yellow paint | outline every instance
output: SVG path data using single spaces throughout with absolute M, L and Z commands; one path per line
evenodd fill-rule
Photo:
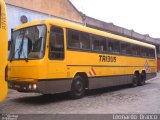
M 63 20 L 53 19 L 47 19 L 49 20 L 41 21 L 37 21 L 25 24 L 17 27 L 16 30 L 26 27 L 35 25 L 40 24 L 46 24 L 47 28 L 46 48 L 44 58 L 40 60 L 29 60 L 29 62 L 21 61 L 23 60 L 17 61 L 13 61 L 9 63 L 9 80 L 13 80 L 26 81 L 26 79 L 30 79 L 30 82 L 35 82 L 38 80 L 45 79 L 49 79 L 51 80 L 61 78 L 73 78 L 76 73 L 78 72 L 82 72 L 86 73 L 89 77 L 101 76 L 120 75 L 124 75 L 133 74 L 137 69 L 140 73 L 145 69 L 144 65 L 147 60 L 148 65 L 153 67 L 150 67 L 150 71 L 147 71 L 147 73 L 154 73 L 157 71 L 156 68 L 156 59 L 141 58 L 131 57 L 116 55 L 109 55 L 116 57 L 116 62 L 100 62 L 99 54 L 100 55 L 108 55 L 110 54 L 106 54 L 96 53 L 75 51 L 67 50 L 66 45 L 66 28 L 70 28 L 86 32 L 103 36 L 108 37 L 127 42 L 155 49 L 155 46 L 124 37 L 101 31 L 90 28 L 72 23 Z M 48 49 L 49 43 L 49 34 L 50 26 L 53 25 L 61 27 L 62 27 L 64 31 L 65 54 L 65 59 L 63 60 L 50 60 L 48 59 L 49 47 Z M 96 74 L 94 76 L 89 74 L 90 69 L 93 68 Z
M 7 33 L 6 12 L 5 4 L 3 0 L 0 0 L 1 10 L 1 16 L 0 20 L 1 18 L 0 33 L 0 102 L 2 102 L 6 96 L 7 94 L 8 89 L 7 87 L 7 83 L 5 81 L 5 68 L 7 64 L 7 44 L 8 42 Z

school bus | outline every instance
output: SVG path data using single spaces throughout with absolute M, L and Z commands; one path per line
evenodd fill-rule
M 4 101 L 5 96 L 6 98 L 8 88 L 7 83 L 5 80 L 5 71 L 7 63 L 7 51 L 8 47 L 7 46 L 8 41 L 7 34 L 8 36 L 7 32 L 7 28 L 6 13 L 6 9 L 5 4 L 3 0 L 0 0 L 0 101 L 1 103 L 3 99 Z
M 8 80 L 9 88 L 16 90 L 20 92 L 38 92 L 44 94 L 52 94 L 56 93 L 69 92 L 73 98 L 81 98 L 85 93 L 86 89 L 93 89 L 126 84 L 132 84 L 134 87 L 138 85 L 144 85 L 145 81 L 156 76 L 156 53 L 155 46 L 142 42 L 136 40 L 113 34 L 70 22 L 68 21 L 56 19 L 45 19 L 47 20 L 36 21 L 24 24 L 19 26 L 14 29 L 13 36 L 12 40 L 13 40 L 11 51 L 9 58 L 8 71 Z

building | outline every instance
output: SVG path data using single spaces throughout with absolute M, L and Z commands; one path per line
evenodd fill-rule
M 9 38 L 10 36 L 10 29 L 12 28 L 16 28 L 14 27 L 23 23 L 35 20 L 42 20 L 48 18 L 58 18 L 67 20 L 79 23 L 80 24 L 84 23 L 83 22 L 83 19 L 80 13 L 73 5 L 69 0 L 5 0 L 7 8 L 9 28 Z

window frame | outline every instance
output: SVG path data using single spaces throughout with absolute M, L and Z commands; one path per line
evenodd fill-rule
M 144 58 L 153 59 L 155 58 L 155 54 L 154 53 L 154 57 L 144 56 L 143 56 L 140 54 L 133 54 L 132 49 L 133 49 L 132 46 L 136 46 L 140 48 L 140 52 L 141 51 L 141 47 L 144 47 L 148 49 L 153 49 L 155 52 L 155 49 L 148 47 L 147 47 L 140 45 L 128 42 L 126 42 L 122 40 L 114 39 L 112 38 L 99 35 L 87 32 L 73 29 L 69 28 L 67 30 L 67 49 L 70 50 L 84 52 L 94 53 L 107 54 L 111 54 L 121 56 L 127 56 L 131 57 Z M 71 30 L 78 31 L 79 33 L 79 41 L 81 40 L 80 37 L 81 32 L 84 33 L 86 33 L 90 35 L 90 49 L 81 49 L 80 47 L 78 48 L 74 48 L 69 46 L 69 38 L 68 31 Z M 104 38 L 106 42 L 106 50 L 103 51 L 99 50 L 93 50 L 92 47 L 93 42 L 92 37 L 94 35 L 98 37 Z M 114 41 L 118 41 L 119 43 L 119 52 L 110 51 L 108 50 L 109 40 Z M 126 46 L 126 53 L 122 53 L 122 48 L 121 44 L 123 43 L 124 44 L 125 42 Z M 127 46 L 130 45 L 129 50 L 130 48 L 130 53 L 127 53 Z
M 46 24 L 35 24 L 37 25 L 28 26 L 23 28 L 17 29 L 14 30 L 13 33 L 20 30 L 26 29 L 37 26 L 45 26 L 45 37 L 44 38 L 45 40 L 43 50 L 44 48 L 43 53 L 43 54 L 41 58 L 35 59 L 27 59 L 29 60 L 33 60 L 33 61 L 37 60 L 41 60 L 44 59 L 46 51 L 47 46 L 46 48 L 47 42 L 47 37 L 48 31 L 47 33 L 48 29 L 48 28 Z M 8 56 L 8 60 L 11 60 L 11 58 L 14 52 L 12 51 L 15 50 L 15 46 L 12 45 L 16 45 L 15 44 L 13 40 L 10 46 L 10 52 Z M 26 59 L 16 59 L 12 58 L 12 60 L 17 61 L 24 60 Z
M 91 51 L 93 52 L 97 52 L 100 53 L 98 52 L 103 53 L 107 52 L 107 41 L 105 37 L 93 34 L 91 34 Z M 94 50 L 93 47 L 94 43 L 93 45 L 93 38 L 95 35 L 95 38 L 99 38 L 101 39 L 96 39 L 96 42 L 97 40 L 99 45 L 100 45 L 102 40 L 102 38 L 105 42 L 105 50 Z
M 65 58 L 65 40 L 64 42 L 65 38 L 65 33 L 64 28 L 59 26 L 53 25 L 51 25 L 49 31 L 50 29 L 49 36 L 49 43 L 48 56 L 49 60 L 59 60 L 63 61 Z M 51 50 L 50 52 L 51 39 L 51 29 L 52 27 L 56 27 L 57 28 L 62 29 L 63 35 L 63 54 L 64 52 L 63 57 L 62 59 L 59 59 L 51 58 L 50 55 Z
M 85 51 L 90 51 L 91 49 L 91 40 L 92 42 L 91 35 L 89 33 L 80 31 L 79 34 L 80 45 L 80 49 L 84 50 Z M 88 48 L 84 49 L 86 48 L 81 48 L 82 39 L 81 34 L 87 34 L 89 38 L 89 48 L 87 49 Z
M 108 38 L 107 36 L 107 52 L 114 54 L 121 55 L 121 42 L 122 41 L 118 40 L 112 38 Z M 112 42 L 113 48 L 112 49 L 114 50 L 110 51 L 109 48 L 109 44 L 110 40 Z M 118 42 L 119 44 L 119 50 L 118 51 L 114 51 L 116 50 L 115 47 L 116 49 L 116 44 L 114 43 Z

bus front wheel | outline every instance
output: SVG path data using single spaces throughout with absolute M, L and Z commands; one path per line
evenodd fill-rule
M 85 92 L 85 86 L 83 78 L 80 76 L 79 75 L 75 76 L 75 78 L 73 80 L 71 88 L 71 93 L 70 91 L 71 98 L 76 99 L 82 98 L 84 96 Z

